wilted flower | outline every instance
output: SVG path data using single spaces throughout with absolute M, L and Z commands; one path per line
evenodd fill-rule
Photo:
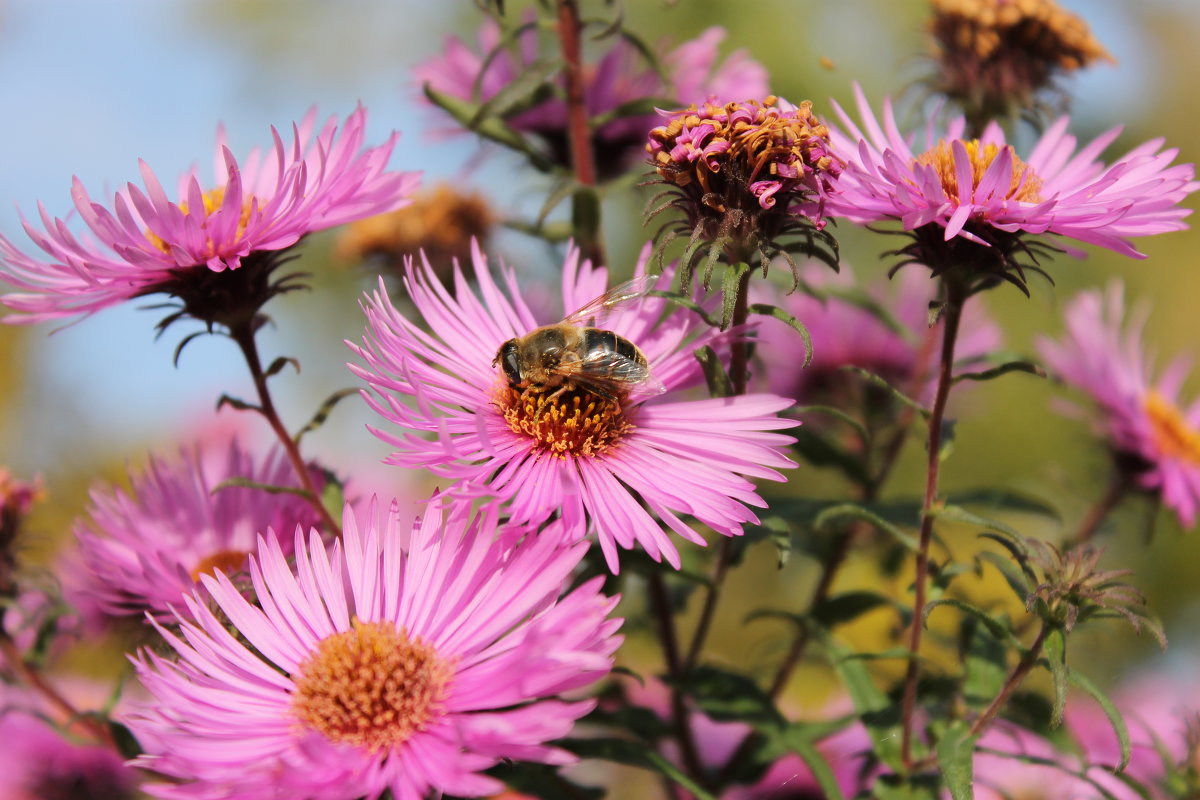
M 933 89 L 959 103 L 978 132 L 988 121 L 1009 116 L 1034 106 L 1037 93 L 1055 87 L 1055 79 L 1102 60 L 1112 63 L 1113 59 L 1091 33 L 1084 20 L 1061 7 L 1053 0 L 932 0 L 933 16 L 929 27 L 936 42 L 937 75 L 932 81 Z
M 862 224 L 896 219 L 915 241 L 902 252 L 911 260 L 925 265 L 938 274 L 965 268 L 972 277 L 984 280 L 1002 277 L 1025 290 L 1024 270 L 1040 271 L 1036 264 L 1037 250 L 1051 247 L 1046 242 L 1026 237 L 1048 234 L 1104 247 L 1130 257 L 1145 257 L 1134 248 L 1129 238 L 1184 229 L 1183 218 L 1191 213 L 1178 203 L 1196 188 L 1193 164 L 1171 164 L 1178 150 L 1161 150 L 1161 138 L 1139 145 L 1107 167 L 1096 156 L 1119 135 L 1121 127 L 1111 129 L 1076 152 L 1076 139 L 1066 133 L 1069 119 L 1064 116 L 1049 127 L 1026 158 L 1019 157 L 997 124 L 990 124 L 979 139 L 963 138 L 965 121 L 958 117 L 939 133 L 930 124 L 918 152 L 897 126 L 890 101 L 885 101 L 882 127 L 856 84 L 855 93 L 865 134 L 841 107 L 835 105 L 846 131 L 830 126 L 835 152 L 848 162 L 829 201 L 831 212 Z
M 913 393 L 920 402 L 931 403 L 936 386 L 936 348 L 930 338 L 939 336 L 940 328 L 929 326 L 929 303 L 935 299 L 937 287 L 927 274 L 911 270 L 900 271 L 888 284 L 870 284 L 865 291 L 857 291 L 853 271 L 844 264 L 836 274 L 820 265 L 809 265 L 801 270 L 801 280 L 820 297 L 798 290 L 773 302 L 803 322 L 812 340 L 812 359 L 806 367 L 797 351 L 797 333 L 787 324 L 771 319 L 762 322 L 756 354 L 762 358 L 770 391 L 804 403 L 846 407 L 863 388 L 863 379 L 844 370 L 848 366 L 859 367 L 881 377 L 900 390 Z M 977 362 L 1000 348 L 1001 330 L 977 301 L 969 301 L 970 311 L 964 315 L 955 353 L 960 364 Z M 880 313 L 886 313 L 893 325 L 881 319 Z
M 4 467 L 0 467 L 0 600 L 14 598 L 17 591 L 14 574 L 16 564 L 14 546 L 23 521 L 37 499 L 44 493 L 40 479 L 31 484 L 17 479 Z M 3 616 L 3 610 L 0 610 L 0 620 Z
M 793 439 L 772 431 L 796 424 L 776 415 L 792 401 L 765 393 L 705 400 L 680 401 L 676 392 L 702 380 L 692 348 L 724 341 L 690 312 L 677 310 L 659 324 L 668 301 L 646 296 L 611 309 L 602 326 L 642 351 L 652 377 L 666 389 L 665 394 L 619 392 L 607 397 L 568 381 L 559 389 L 513 388 L 496 362 L 499 349 L 507 340 L 522 337 L 554 319 L 536 319 L 517 289 L 513 272 L 502 273 L 512 299 L 505 296 L 490 273 L 484 254 L 476 249 L 474 263 L 477 290 L 456 272 L 453 297 L 427 265 L 411 268 L 405 282 L 410 299 L 431 331 L 402 316 L 381 287 L 365 304 L 369 326 L 362 346 L 353 348 L 367 365 L 351 368 L 377 392 L 366 395 L 369 406 L 405 431 L 399 435 L 372 429 L 377 436 L 397 448 L 387 461 L 410 467 L 422 467 L 461 483 L 458 491 L 504 500 L 515 523 L 536 524 L 560 514 L 567 536 L 578 537 L 591 525 L 613 572 L 618 568 L 617 547 L 632 548 L 637 541 L 654 560 L 664 557 L 677 568 L 681 558 L 662 524 L 698 545 L 705 541 L 679 514 L 689 514 L 723 535 L 740 535 L 743 523 L 757 521 L 749 507 L 763 504 L 749 478 L 783 480 L 777 469 L 792 466 L 782 451 Z M 605 293 L 607 274 L 570 251 L 563 268 L 563 307 L 572 312 Z M 669 287 L 669 274 L 659 281 Z
M 807 233 L 809 250 L 813 249 L 812 236 L 825 225 L 825 206 L 842 166 L 832 153 L 828 129 L 812 112 L 811 101 L 796 106 L 769 95 L 761 101 L 753 100 L 717 104 L 714 100 L 678 111 L 661 112 L 669 122 L 650 131 L 647 147 L 650 163 L 667 187 L 672 202 L 650 212 L 652 216 L 671 206 L 684 213 L 686 222 L 667 225 L 674 229 L 663 245 L 676 235 L 688 235 L 691 242 L 705 242 L 700 252 L 729 250 L 745 261 L 756 252 L 764 270 L 771 256 L 789 251 L 779 239 L 791 233 Z M 684 264 L 689 270 L 693 259 Z
M 662 56 L 662 74 L 652 68 L 638 48 L 623 37 L 614 37 L 600 62 L 585 66 L 584 99 L 589 120 L 615 113 L 641 101 L 645 109 L 610 118 L 595 127 L 592 136 L 598 171 L 602 177 L 614 177 L 636 159 L 648 131 L 656 121 L 650 105 L 699 102 L 711 95 L 723 97 L 759 97 L 767 94 L 767 71 L 740 49 L 718 65 L 717 48 L 726 33 L 716 26 Z M 443 52 L 417 65 L 413 71 L 418 84 L 463 101 L 487 102 L 539 63 L 540 53 L 537 25 L 529 21 L 519 30 L 513 43 L 503 41 L 499 25 L 489 18 L 479 32 L 478 53 L 456 37 L 448 37 Z M 529 101 L 502 112 L 506 123 L 515 130 L 536 135 L 545 143 L 555 164 L 570 165 L 566 103 L 548 88 L 561 85 L 561 76 L 555 76 Z M 553 58 L 558 58 L 558 42 L 553 42 Z
M 25 231 L 49 259 L 44 261 L 29 256 L 0 236 L 0 277 L 26 292 L 3 295 L 0 302 L 19 313 L 4 318 L 9 323 L 25 323 L 88 314 L 135 297 L 164 293 L 179 301 L 179 310 L 159 323 L 161 328 L 184 316 L 229 327 L 252 324 L 260 306 L 275 294 L 297 287 L 287 276 L 272 281 L 271 272 L 285 260 L 284 252 L 309 233 L 403 206 L 418 180 L 416 173 L 388 171 L 387 164 L 398 135 L 394 133 L 382 147 L 362 148 L 367 114 L 361 106 L 347 118 L 340 132 L 333 116 L 317 131 L 315 108 L 294 128 L 290 145 L 272 128 L 273 147 L 265 154 L 256 149 L 239 165 L 226 145 L 224 131 L 218 131 L 214 188 L 204 190 L 194 170 L 181 178 L 178 202 L 171 202 L 149 165 L 140 164 L 144 191 L 130 183 L 114 196 L 111 210 L 93 201 L 77 178 L 71 189 L 75 207 L 88 232 L 73 234 L 65 221 L 53 218 L 39 205 L 42 230 L 26 221 Z
M 234 441 L 223 452 L 183 451 L 176 463 L 152 457 L 144 473 L 131 476 L 131 491 L 93 489 L 89 517 L 75 524 L 82 568 L 71 570 L 65 577 L 75 579 L 67 589 L 80 606 L 97 605 L 102 613 L 112 616 L 149 615 L 167 620 L 202 576 L 218 569 L 230 575 L 244 571 L 258 534 L 268 529 L 287 530 L 319 524 L 319 516 L 309 501 L 290 492 L 269 493 L 263 489 L 232 485 L 217 489 L 224 482 L 237 479 L 261 485 L 297 488 L 298 482 L 290 464 L 278 451 L 258 461 Z M 326 480 L 320 470 L 313 468 L 310 473 L 318 489 Z
M 362 219 L 347 226 L 339 239 L 337 251 L 341 259 L 348 261 L 379 260 L 386 271 L 400 275 L 405 257 L 422 253 L 435 266 L 447 271 L 454 260 L 467 260 L 470 256 L 472 239 L 485 242 L 496 222 L 495 214 L 481 194 L 460 192 L 448 184 L 441 183 L 429 190 L 422 190 L 413 195 L 411 204 L 391 212 Z
M 564 736 L 594 702 L 555 700 L 559 694 L 587 686 L 610 672 L 621 620 L 607 618 L 618 600 L 601 595 L 599 577 L 559 597 L 587 546 L 564 547 L 553 537 L 526 536 L 509 547 L 497 539 L 495 515 L 470 516 L 464 504 L 443 510 L 435 500 L 410 531 L 401 529 L 396 514 L 370 508 L 361 529 L 348 508 L 341 542 L 328 550 L 318 534 L 295 529 L 294 568 L 273 532 L 260 545 L 249 567 L 259 604 L 251 604 L 223 573 L 203 577 L 204 588 L 223 613 L 218 619 L 199 595 L 186 599 L 189 617 L 179 619 L 182 637 L 159 628 L 179 657 L 175 663 L 149 652 L 138 658 L 138 672 L 154 701 L 136 708 L 125 720 L 149 751 L 135 763 L 184 782 L 154 787 L 165 798 L 300 797 L 322 800 L 376 798 L 386 791 L 399 800 L 444 794 L 479 796 L 498 792 L 503 785 L 480 772 L 506 759 L 565 764 L 573 757 L 545 743 Z M 225 618 L 238 630 L 236 638 L 225 629 Z
M 1098 427 L 1116 457 L 1117 468 L 1136 486 L 1158 494 L 1186 528 L 1194 525 L 1200 508 L 1200 398 L 1186 406 L 1178 396 L 1188 370 L 1187 359 L 1176 359 L 1155 381 L 1141 336 L 1149 309 L 1137 309 L 1122 330 L 1125 313 L 1123 288 L 1119 282 L 1112 282 L 1104 294 L 1097 290 L 1081 292 L 1065 309 L 1066 333 L 1060 342 L 1042 337 L 1037 344 L 1048 367 L 1067 383 L 1089 396 L 1099 408 Z

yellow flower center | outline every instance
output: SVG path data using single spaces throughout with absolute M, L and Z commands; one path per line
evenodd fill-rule
M 193 581 L 198 582 L 203 574 L 215 575 L 217 570 L 228 576 L 244 570 L 246 566 L 248 555 L 246 551 L 232 550 L 223 550 L 210 555 L 201 560 L 192 570 L 190 574 Z
M 635 426 L 626 418 L 620 399 L 607 399 L 585 389 L 550 390 L 530 388 L 519 391 L 506 386 L 499 392 L 497 403 L 511 431 L 534 439 L 540 450 L 559 458 L 565 458 L 569 455 L 595 457 L 603 454 Z
M 203 194 L 203 216 L 206 218 L 223 205 L 225 190 L 222 186 Z M 244 232 L 252 211 L 260 207 L 260 203 L 251 195 L 247 195 L 244 202 L 236 231 L 236 235 L 240 236 Z M 147 230 L 144 235 L 155 247 L 165 253 L 170 253 L 170 245 L 160 237 L 151 231 Z M 186 202 L 181 202 L 178 207 L 185 216 L 190 216 L 192 212 Z M 213 245 L 210 239 L 209 244 Z
M 1042 181 L 1031 168 L 1020 159 L 1009 145 L 1001 147 L 993 143 L 984 145 L 978 140 L 963 141 L 972 171 L 971 194 L 976 190 L 984 174 L 1001 152 L 1009 151 L 1012 161 L 1012 172 L 1008 191 L 1005 196 L 1009 199 L 1029 203 L 1041 202 L 1040 191 L 1042 187 Z M 946 195 L 959 203 L 965 202 L 960 190 L 952 143 L 942 140 L 936 147 L 916 157 L 916 163 L 933 167 L 936 171 Z
M 1156 391 L 1152 391 L 1147 395 L 1143 406 L 1150 421 L 1154 444 L 1163 455 L 1200 466 L 1200 431 L 1192 428 L 1176 405 Z
M 452 662 L 439 655 L 431 645 L 388 623 L 355 621 L 352 629 L 333 634 L 320 642 L 296 673 L 292 711 L 302 723 L 333 741 L 358 746 L 374 752 L 398 745 L 422 730 L 443 711 L 443 700 L 454 671 Z

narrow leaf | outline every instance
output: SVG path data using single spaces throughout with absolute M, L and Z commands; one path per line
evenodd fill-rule
M 1012 372 L 1021 372 L 1031 374 L 1041 378 L 1046 378 L 1046 372 L 1041 366 L 1029 361 L 1010 361 L 987 370 L 976 372 L 964 372 L 953 377 L 951 383 L 954 384 L 965 380 L 976 381 L 987 381 Z
M 931 411 L 921 404 L 896 388 L 883 378 L 863 368 L 852 365 L 845 365 L 839 369 L 857 374 L 870 383 L 884 390 L 899 402 L 917 411 L 927 421 L 931 416 Z
M 843 503 L 825 509 L 817 515 L 812 524 L 816 529 L 822 529 L 835 521 L 846 519 L 860 519 L 869 523 L 878 529 L 890 535 L 907 548 L 915 552 L 919 547 L 917 540 L 892 523 L 873 512 L 861 506 L 851 503 Z
M 751 678 L 709 665 L 703 665 L 676 681 L 669 681 L 680 687 L 707 716 L 716 721 L 741 721 L 756 727 L 768 726 L 781 727 L 786 722 L 770 698 Z
M 721 331 L 729 328 L 733 320 L 742 279 L 750 270 L 749 265 L 744 262 L 738 262 L 737 264 L 728 266 L 724 273 L 722 287 L 722 302 Z
M 958 506 L 947 505 L 940 508 L 930 509 L 929 514 L 938 519 L 965 523 L 989 530 L 996 531 L 1017 539 L 1021 538 L 1019 533 L 1009 525 L 1001 522 L 983 517 Z
M 344 388 L 333 393 L 322 404 L 309 422 L 295 434 L 294 439 L 298 444 L 306 433 L 316 430 L 322 426 L 336 405 L 343 399 L 352 395 L 358 394 L 359 390 L 355 388 Z
M 783 322 L 799 333 L 804 344 L 805 354 L 801 367 L 807 367 L 812 361 L 812 344 L 811 337 L 807 329 L 800 320 L 785 310 L 773 305 L 761 303 L 754 303 L 749 306 L 749 312 L 753 314 L 768 316 Z
M 965 721 L 957 720 L 943 733 L 936 746 L 937 760 L 944 780 L 953 800 L 972 800 L 974 794 L 972 790 L 974 745 L 977 737 L 969 736 L 969 728 Z
M 864 443 L 869 441 L 871 437 L 864 424 L 841 409 L 831 406 L 821 405 L 794 406 L 790 411 L 794 414 L 819 414 L 832 417 L 850 426 Z
M 1121 756 L 1120 761 L 1115 771 L 1122 772 L 1128 764 L 1131 756 L 1131 744 L 1128 730 L 1122 715 L 1110 698 L 1095 684 L 1082 673 L 1064 666 L 1070 682 L 1085 691 L 1100 705 L 1107 717 L 1118 739 Z
M 528 65 L 511 80 L 506 83 L 493 95 L 477 107 L 473 116 L 465 123 L 468 128 L 474 130 L 488 117 L 504 117 L 513 112 L 524 110 L 544 101 L 553 95 L 554 87 L 550 80 L 563 66 L 561 59 L 537 59 Z
M 258 482 L 242 477 L 231 477 L 221 482 L 211 490 L 212 495 L 227 488 L 244 488 L 261 490 L 271 494 L 292 494 L 306 498 L 312 497 L 306 490 L 300 487 L 272 485 Z
M 869 732 L 875 752 L 882 762 L 896 771 L 902 768 L 900 748 L 900 721 L 898 705 L 891 703 L 886 695 L 874 682 L 863 660 L 849 657 L 851 652 L 830 635 L 818 629 L 817 633 L 833 666 L 850 696 L 859 717 Z
M 558 741 L 558 745 L 582 758 L 591 758 L 605 760 L 649 770 L 664 775 L 694 795 L 699 800 L 716 800 L 713 796 L 693 781 L 676 766 L 662 756 L 655 750 L 644 743 L 628 739 L 608 738 L 590 738 L 586 739 L 566 739 Z
M 1045 641 L 1044 650 L 1053 685 L 1053 700 L 1051 726 L 1058 727 L 1062 722 L 1066 699 L 1068 679 L 1068 669 L 1066 665 L 1066 650 L 1065 635 L 1060 627 L 1051 630 Z
M 714 397 L 727 397 L 732 396 L 733 392 L 732 382 L 716 352 L 709 345 L 705 345 L 694 351 L 693 355 L 699 363 L 703 371 L 710 395 Z
M 435 90 L 428 82 L 424 87 L 424 93 L 429 100 L 448 113 L 464 126 L 484 138 L 491 140 L 524 154 L 536 168 L 542 171 L 550 171 L 554 165 L 530 142 L 518 132 L 498 117 L 490 116 L 484 119 L 472 128 L 470 123 L 476 115 L 479 105 Z
M 805 736 L 787 736 L 786 743 L 789 749 L 799 755 L 808 767 L 823 793 L 825 800 L 844 800 L 845 796 L 842 792 L 829 761 L 819 751 L 811 739 Z M 786 793 L 788 787 L 780 786 L 781 793 Z M 767 787 L 769 793 L 771 787 Z
M 300 371 L 300 363 L 296 358 L 281 356 L 275 359 L 268 368 L 265 373 L 265 377 L 271 377 L 282 371 L 287 365 L 291 364 L 298 374 Z
M 810 611 L 812 618 L 825 627 L 830 628 L 853 620 L 864 614 L 884 606 L 890 606 L 894 603 L 890 598 L 875 592 L 862 590 L 844 592 L 827 597 Z
M 227 394 L 222 394 L 218 399 L 215 409 L 219 410 L 224 406 L 228 405 L 238 410 L 245 410 L 262 411 L 259 406 L 240 399 Z
M 955 608 L 976 619 L 984 625 L 993 638 L 1019 650 L 1025 650 L 1020 640 L 1015 637 L 1004 622 L 998 620 L 979 607 L 966 601 L 950 597 L 943 597 L 930 602 L 926 606 L 922 621 L 923 625 L 927 624 L 928 617 L 933 610 L 940 606 L 949 606 Z

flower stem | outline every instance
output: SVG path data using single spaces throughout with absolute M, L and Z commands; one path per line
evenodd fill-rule
M 673 721 L 684 768 L 697 781 L 703 782 L 705 775 L 698 753 L 689 713 L 678 680 L 687 673 L 681 661 L 677 635 L 665 580 L 660 572 L 654 571 L 649 575 L 648 586 L 652 611 L 658 622 L 667 674 L 672 680 L 670 691 Z
M 557 0 L 557 31 L 564 64 L 567 114 L 568 140 L 572 168 L 579 184 L 590 187 L 597 185 L 597 175 L 586 98 L 586 80 L 581 57 L 581 24 L 577 0 Z M 598 228 L 594 231 L 575 231 L 584 255 L 596 266 L 607 263 Z
M 1031 644 L 1029 650 L 1024 654 L 1015 667 L 998 694 L 972 726 L 969 733 L 971 737 L 980 735 L 1000 712 L 1010 696 L 1036 664 L 1046 640 L 1050 632 L 1050 626 L 1043 624 L 1035 639 Z
M 253 322 L 230 328 L 230 337 L 237 343 L 243 354 L 252 377 L 259 400 L 258 411 L 266 419 L 284 450 L 297 475 L 306 498 L 318 513 L 330 535 L 340 535 L 341 527 L 325 507 L 312 479 L 311 474 L 300 453 L 298 444 L 288 432 L 275 407 L 268 388 L 267 377 L 263 369 L 256 342 Z
M 944 417 L 953 376 L 954 351 L 963 308 L 966 298 L 966 286 L 959 280 L 949 275 L 942 278 L 945 291 L 943 315 L 943 337 L 935 397 L 928 424 L 926 483 L 922 507 L 921 524 L 915 570 L 913 618 L 908 645 L 909 656 L 904 683 L 901 708 L 901 756 L 906 765 L 912 765 L 912 744 L 919 672 L 918 656 L 922 637 L 924 611 L 927 599 L 927 586 L 929 571 L 929 552 L 932 540 L 933 512 L 937 497 Z
M 1088 541 L 1098 530 L 1102 522 L 1124 497 L 1129 488 L 1129 482 L 1124 476 L 1118 475 L 1111 483 L 1105 494 L 1097 500 L 1081 523 L 1074 539 L 1074 543 L 1078 544 Z

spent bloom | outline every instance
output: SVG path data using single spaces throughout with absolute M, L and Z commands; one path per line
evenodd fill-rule
M 1037 344 L 1047 366 L 1069 385 L 1087 395 L 1098 409 L 1097 426 L 1116 457 L 1118 467 L 1135 486 L 1158 494 L 1186 528 L 1194 525 L 1200 506 L 1200 397 L 1186 405 L 1178 395 L 1190 368 L 1187 358 L 1176 359 L 1155 379 L 1142 336 L 1149 309 L 1144 306 L 1134 310 L 1126 323 L 1123 287 L 1115 281 L 1104 291 L 1084 291 L 1072 300 L 1065 311 L 1066 332 L 1060 341 L 1042 337 Z
M 885 101 L 882 121 L 876 118 L 859 86 L 854 89 L 862 128 L 841 107 L 834 104 L 844 130 L 830 126 L 835 152 L 847 161 L 835 194 L 828 200 L 833 213 L 863 224 L 896 219 L 915 241 L 905 253 L 939 273 L 965 263 L 978 270 L 1024 285 L 1022 270 L 1037 267 L 1017 260 L 1040 244 L 1023 236 L 1048 234 L 1109 249 L 1130 257 L 1142 258 L 1129 239 L 1184 229 L 1183 219 L 1191 212 L 1178 203 L 1196 188 L 1193 164 L 1172 164 L 1178 150 L 1162 149 L 1163 139 L 1145 141 L 1107 166 L 1097 157 L 1122 131 L 1116 126 L 1077 150 L 1075 137 L 1067 133 L 1068 117 L 1061 117 L 1046 130 L 1026 157 L 1019 156 L 998 125 L 990 124 L 979 139 L 964 138 L 965 120 L 957 117 L 939 132 L 931 120 L 916 151 L 913 138 L 900 132 L 890 101 Z
M 586 547 L 565 547 L 554 537 L 524 536 L 506 546 L 497 536 L 495 515 L 471 518 L 463 503 L 444 510 L 435 499 L 411 530 L 401 529 L 396 509 L 382 513 L 372 504 L 361 527 L 347 506 L 342 541 L 328 549 L 316 532 L 295 531 L 295 567 L 272 532 L 261 542 L 249 569 L 259 604 L 251 604 L 223 573 L 203 577 L 204 588 L 222 612 L 218 618 L 199 595 L 186 600 L 190 612 L 179 635 L 160 629 L 178 656 L 175 662 L 148 652 L 137 659 L 138 674 L 154 701 L 134 709 L 125 721 L 149 750 L 137 763 L 183 783 L 156 785 L 156 795 L 167 798 L 302 797 L 314 800 L 373 799 L 389 790 L 396 800 L 419 800 L 434 793 L 479 797 L 500 791 L 501 783 L 480 773 L 506 758 L 562 765 L 574 759 L 546 742 L 563 737 L 594 702 L 557 700 L 557 695 L 589 685 L 611 671 L 621 620 L 607 618 L 617 600 L 601 595 L 599 577 L 559 597 Z
M 791 232 L 824 228 L 825 203 L 833 191 L 842 164 L 832 153 L 829 130 L 813 113 L 810 100 L 796 106 L 770 95 L 763 99 L 720 103 L 712 100 L 677 111 L 660 112 L 668 122 L 652 129 L 646 146 L 649 160 L 673 200 L 651 214 L 672 206 L 686 217 L 674 233 L 745 253 L 759 252 L 763 264 L 782 249 L 776 239 Z
M 417 173 L 391 171 L 386 167 L 398 135 L 394 134 L 380 147 L 363 147 L 367 111 L 360 106 L 340 126 L 335 116 L 318 128 L 314 108 L 294 127 L 288 142 L 272 127 L 272 144 L 265 152 L 255 148 L 240 164 L 227 146 L 223 129 L 218 131 L 212 186 L 205 189 L 194 169 L 181 176 L 176 202 L 171 200 L 148 164 L 140 163 L 144 190 L 130 183 L 115 193 L 110 208 L 93 201 L 79 179 L 74 180 L 71 193 L 77 215 L 86 230 L 73 233 L 67 221 L 51 217 L 39 203 L 41 228 L 26 220 L 25 232 L 48 258 L 30 257 L 8 240 L 0 237 L 0 277 L 22 291 L 0 297 L 1 302 L 16 312 L 6 322 L 25 323 L 89 314 L 132 298 L 164 293 L 180 300 L 180 315 L 192 316 L 207 323 L 242 324 L 271 296 L 289 288 L 287 277 L 271 283 L 269 274 L 283 260 L 281 252 L 296 244 L 306 234 L 400 207 L 417 183 Z
M 366 365 L 351 368 L 376 391 L 366 395 L 368 404 L 403 433 L 373 432 L 396 449 L 388 463 L 427 469 L 461 483 L 457 491 L 506 501 L 514 523 L 535 525 L 559 513 L 568 537 L 582 536 L 590 522 L 612 571 L 618 569 L 617 550 L 639 543 L 651 557 L 679 566 L 680 556 L 661 525 L 700 545 L 705 541 L 680 515 L 689 514 L 722 535 L 740 535 L 743 524 L 757 519 L 748 506 L 764 505 L 749 478 L 783 480 L 777 469 L 792 466 L 782 451 L 793 439 L 773 431 L 796 424 L 776 415 L 792 401 L 765 393 L 706 400 L 681 400 L 677 392 L 703 379 L 691 349 L 707 343 L 720 347 L 729 335 L 716 335 L 691 312 L 675 310 L 660 322 L 668 301 L 650 296 L 611 307 L 597 338 L 611 334 L 644 355 L 651 377 L 666 393 L 616 391 L 602 394 L 570 380 L 554 391 L 534 385 L 513 387 L 496 361 L 502 345 L 557 320 L 536 317 L 517 288 L 515 275 L 506 268 L 497 282 L 479 249 L 474 256 L 475 289 L 461 271 L 456 272 L 453 293 L 439 282 L 428 264 L 411 268 L 404 284 L 428 331 L 397 310 L 382 287 L 365 304 L 368 326 L 362 347 L 353 347 Z M 564 263 L 562 295 L 565 310 L 580 309 L 605 293 L 608 271 L 580 261 L 579 252 L 572 248 Z M 637 273 L 642 275 L 648 253 L 644 252 Z M 669 287 L 669 274 L 658 281 Z
M 726 33 L 716 26 L 662 55 L 662 74 L 652 68 L 638 48 L 622 36 L 608 39 L 608 49 L 597 63 L 585 65 L 584 101 L 589 119 L 594 119 L 640 101 L 670 104 L 699 102 L 711 95 L 723 97 L 753 97 L 767 94 L 766 70 L 740 49 L 719 63 L 718 48 Z M 455 36 L 447 38 L 443 52 L 424 61 L 413 69 L 418 84 L 463 101 L 487 102 L 537 64 L 541 56 L 537 26 L 527 21 L 510 44 L 504 41 L 500 26 L 489 18 L 478 33 L 478 52 Z M 648 107 L 643 113 L 609 119 L 593 129 L 593 146 L 600 175 L 610 178 L 635 160 L 648 131 L 657 119 Z M 533 103 L 504 114 L 506 124 L 518 131 L 535 135 L 546 144 L 555 163 L 569 166 L 567 107 L 562 97 L 548 91 Z M 560 45 L 553 43 L 555 58 Z M 561 77 L 551 79 L 561 85 Z
M 957 102 L 980 130 L 989 119 L 1002 118 L 1033 107 L 1040 92 L 1054 89 L 1057 79 L 1099 61 L 1114 62 L 1103 46 L 1093 37 L 1085 21 L 1052 0 L 933 0 L 930 31 L 935 41 L 937 73 L 931 88 Z
M 762 322 L 757 355 L 762 358 L 770 391 L 807 404 L 841 405 L 862 385 L 861 379 L 843 369 L 848 366 L 857 366 L 881 377 L 898 388 L 929 404 L 935 392 L 938 327 L 929 327 L 929 303 L 935 298 L 937 286 L 926 273 L 903 269 L 888 284 L 876 283 L 859 292 L 852 270 L 844 265 L 837 274 L 818 264 L 810 264 L 801 269 L 801 279 L 817 296 L 799 290 L 771 301 L 805 323 L 812 341 L 812 357 L 807 367 L 798 353 L 796 332 L 789 326 L 773 319 Z M 967 301 L 972 310 L 964 315 L 955 353 L 960 362 L 975 363 L 999 349 L 1002 332 L 977 300 Z M 891 325 L 880 318 L 882 310 L 890 315 Z
M 278 450 L 259 460 L 232 440 L 226 449 L 185 449 L 174 462 L 152 456 L 144 472 L 130 475 L 131 491 L 95 488 L 90 494 L 89 517 L 76 522 L 75 532 L 79 547 L 78 564 L 63 577 L 72 579 L 67 589 L 84 611 L 96 611 L 112 617 L 149 614 L 158 619 L 170 619 L 172 606 L 179 606 L 182 596 L 191 592 L 200 576 L 218 569 L 230 575 L 244 571 L 258 534 L 268 529 L 287 530 L 319 524 L 319 515 L 308 501 L 290 492 L 269 493 L 260 489 L 237 486 L 216 487 L 231 479 L 243 479 L 257 484 L 296 488 L 298 483 L 290 463 Z M 325 482 L 321 471 L 312 467 L 310 473 L 318 489 Z

